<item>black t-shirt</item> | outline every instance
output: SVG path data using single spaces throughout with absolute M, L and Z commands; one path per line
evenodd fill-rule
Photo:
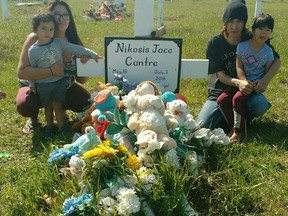
M 228 75 L 234 78 L 238 77 L 237 76 L 236 67 L 236 51 L 237 45 L 232 45 L 228 43 L 223 35 L 219 34 L 220 35 L 215 36 L 208 42 L 206 52 L 206 57 L 209 61 L 208 73 L 210 76 L 208 87 L 208 100 L 216 100 L 221 93 L 227 88 L 227 85 L 221 83 L 217 77 L 216 72 L 223 71 Z M 270 44 L 270 41 L 267 41 L 267 44 L 273 49 L 274 58 L 279 58 L 279 55 Z M 243 41 L 250 39 L 250 34 L 245 34 L 242 40 Z

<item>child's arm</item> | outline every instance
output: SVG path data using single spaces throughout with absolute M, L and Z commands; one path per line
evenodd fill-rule
M 247 80 L 243 67 L 243 63 L 239 55 L 236 55 L 236 65 L 237 75 L 240 80 L 244 80 L 248 81 Z
M 63 41 L 61 41 L 61 44 L 63 51 L 64 52 L 76 55 L 79 55 L 88 56 L 93 59 L 97 62 L 98 62 L 98 59 L 102 58 L 95 52 L 91 50 L 86 48 L 79 45 L 78 45 Z
M 273 62 L 268 62 L 267 64 L 266 62 L 265 69 L 265 73 L 266 75 L 269 70 Z
M 266 90 L 269 83 L 276 74 L 278 71 L 281 65 L 281 61 L 278 55 L 275 59 L 274 53 L 271 51 L 269 55 L 268 53 L 268 60 L 265 66 L 265 73 L 263 77 L 261 79 L 257 80 L 257 83 L 255 87 L 254 88 L 255 92 L 259 93 L 263 93 Z

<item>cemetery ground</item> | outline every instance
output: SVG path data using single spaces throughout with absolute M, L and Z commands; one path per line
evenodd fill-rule
M 264 115 L 254 121 L 248 132 L 248 137 L 242 144 L 223 146 L 213 146 L 205 151 L 206 160 L 198 178 L 179 175 L 178 182 L 187 187 L 186 191 L 190 202 L 194 209 L 201 215 L 286 215 L 288 210 L 288 115 L 288 81 L 287 77 L 288 69 L 288 39 L 287 0 L 274 0 L 263 3 L 262 11 L 271 14 L 275 19 L 275 25 L 272 43 L 281 56 L 282 64 L 280 71 L 271 82 L 265 94 L 272 104 L 272 108 Z M 56 170 L 46 161 L 54 145 L 59 146 L 71 142 L 72 133 L 65 136 L 58 136 L 52 143 L 43 139 L 41 132 L 27 135 L 22 134 L 22 128 L 27 119 L 22 117 L 16 112 L 15 99 L 18 90 L 17 73 L 17 65 L 22 45 L 31 28 L 31 16 L 45 6 L 21 7 L 14 6 L 19 0 L 9 1 L 9 20 L 0 19 L 0 89 L 5 91 L 8 95 L 6 99 L 0 101 L 0 153 L 10 153 L 0 158 L 0 215 L 61 215 L 63 201 L 77 191 L 78 185 L 73 179 L 61 178 Z M 167 31 L 165 38 L 183 38 L 182 58 L 205 59 L 205 50 L 207 41 L 220 30 L 223 10 L 227 2 L 218 0 L 174 0 L 170 3 L 164 4 L 164 21 Z M 94 50 L 104 55 L 104 36 L 121 36 L 130 37 L 134 35 L 134 1 L 126 0 L 127 14 L 122 21 L 85 21 L 83 17 L 85 9 L 89 8 L 91 1 L 85 0 L 77 1 L 67 0 L 72 9 L 79 34 L 85 46 Z M 206 99 L 207 79 L 182 79 L 180 85 L 180 93 L 186 96 L 192 114 L 196 117 Z M 247 26 L 250 29 L 256 1 L 248 0 L 247 4 L 249 15 Z M 85 87 L 91 90 L 97 81 L 104 81 L 104 78 L 91 78 Z M 69 117 L 76 119 L 77 114 L 68 111 Z M 42 109 L 39 119 L 44 122 Z M 53 200 L 46 200 L 53 193 Z M 155 14 L 155 26 L 157 22 L 156 9 Z

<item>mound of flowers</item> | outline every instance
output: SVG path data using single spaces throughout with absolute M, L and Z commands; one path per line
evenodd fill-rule
M 91 4 L 89 8 L 84 11 L 85 17 L 89 19 L 98 20 L 96 21 L 105 20 L 114 20 L 118 21 L 122 20 L 122 17 L 123 13 L 126 9 L 126 7 L 122 4 L 121 4 L 116 1 L 103 1 L 99 5 L 94 6 L 96 5 Z
M 145 215 L 149 216 L 158 215 L 197 215 L 187 198 L 187 191 L 183 183 L 185 178 L 196 178 L 205 159 L 204 151 L 212 145 L 227 145 L 230 141 L 222 129 L 211 130 L 199 127 L 192 116 L 183 96 L 179 100 L 176 94 L 169 92 L 162 93 L 152 81 L 144 81 L 120 98 L 117 94 L 105 89 L 98 92 L 93 100 L 90 125 L 85 127 L 85 132 L 78 135 L 72 142 L 52 151 L 49 157 L 49 163 L 59 168 L 59 172 L 71 174 L 79 186 L 79 191 L 72 196 L 67 198 L 63 204 L 63 215 Z M 117 102 L 113 109 L 108 108 L 115 98 Z M 128 80 L 117 77 L 117 81 L 128 82 Z M 129 83 L 114 86 L 128 86 Z M 104 136 L 98 136 L 103 132 L 104 127 Z M 102 101 L 99 105 L 99 96 Z M 118 88 L 119 92 L 124 92 Z

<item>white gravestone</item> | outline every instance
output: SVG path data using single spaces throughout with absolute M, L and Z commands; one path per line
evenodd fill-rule
M 4 19 L 9 19 L 8 8 L 8 0 L 3 0 L 1 1 L 2 5 L 2 14 Z
M 133 83 L 138 83 L 148 79 L 155 83 L 160 83 L 163 87 L 165 91 L 179 92 L 180 74 L 182 39 L 176 38 L 174 39 L 144 38 L 105 37 L 106 63 L 105 81 L 110 83 L 115 84 L 115 73 L 120 74 Z
M 255 10 L 254 17 L 258 16 L 261 12 L 262 4 L 263 0 L 256 0 Z

